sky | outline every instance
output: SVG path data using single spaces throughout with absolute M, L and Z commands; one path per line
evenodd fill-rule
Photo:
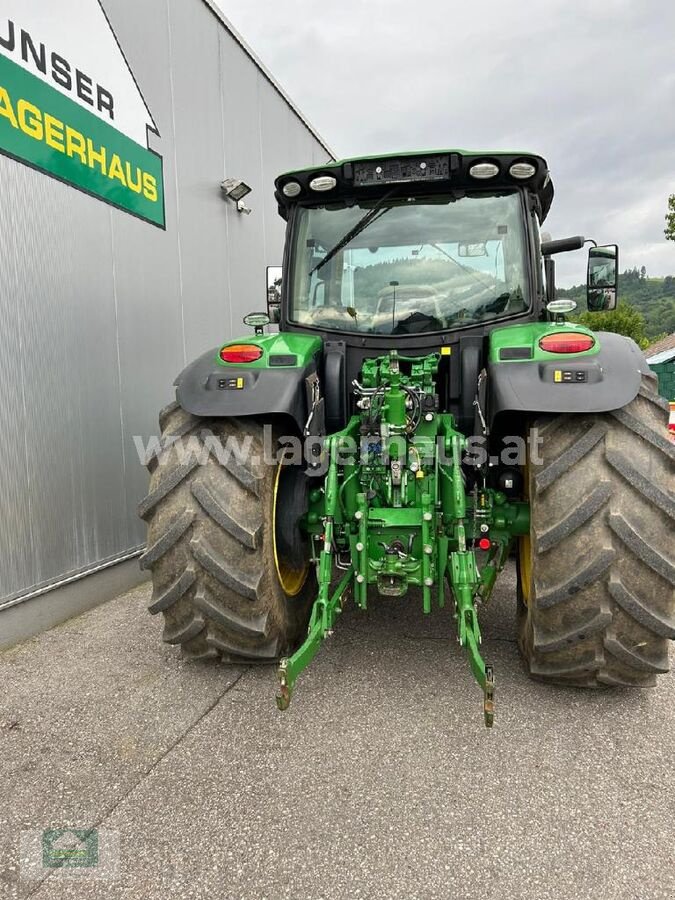
M 219 0 L 222 11 L 338 157 L 440 148 L 528 150 L 543 155 L 548 161 L 557 195 L 544 227 L 555 239 L 579 233 L 600 243 L 619 243 L 620 269 L 645 266 L 649 275 L 675 274 L 675 242 L 665 241 L 663 230 L 668 195 L 675 192 L 675 4 L 670 0 L 509 0 L 481 0 L 459 3 L 454 0 L 344 0 L 330 5 L 304 0 Z M 585 281 L 586 254 L 581 251 L 557 256 L 558 283 L 564 286 Z

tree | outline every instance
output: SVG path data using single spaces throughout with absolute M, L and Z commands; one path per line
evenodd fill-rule
M 675 193 L 669 197 L 668 204 L 668 211 L 665 217 L 666 223 L 665 235 L 667 239 L 675 241 Z
M 578 316 L 578 322 L 594 331 L 606 331 L 621 334 L 633 339 L 642 350 L 651 343 L 645 332 L 645 320 L 641 313 L 627 303 L 621 301 L 615 310 L 604 312 L 585 312 Z

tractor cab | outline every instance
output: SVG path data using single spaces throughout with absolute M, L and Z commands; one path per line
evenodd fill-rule
M 279 213 L 288 222 L 284 266 L 268 271 L 268 312 L 283 333 L 315 335 L 322 341 L 321 371 L 325 385 L 325 417 L 328 430 L 342 427 L 354 411 L 354 399 L 346 387 L 359 378 L 365 361 L 400 346 L 407 355 L 442 352 L 437 382 L 441 403 L 466 429 L 474 426 L 476 384 L 491 355 L 491 332 L 505 326 L 564 321 L 564 311 L 556 308 L 554 254 L 584 248 L 583 236 L 541 243 L 540 227 L 549 211 L 554 192 L 546 159 L 530 153 L 451 150 L 346 160 L 283 174 L 275 182 Z M 615 281 L 599 290 L 596 277 L 589 289 L 589 308 L 610 308 Z M 520 359 L 535 359 L 539 332 L 531 332 L 531 350 L 519 348 Z M 603 263 L 617 262 L 616 247 L 597 248 Z M 599 271 L 589 259 L 589 276 Z
M 468 154 L 458 150 L 441 153 L 413 154 L 375 159 L 351 160 L 280 176 L 275 183 L 280 213 L 288 222 L 286 261 L 283 283 L 284 304 L 270 312 L 283 329 L 338 333 L 341 340 L 356 347 L 372 342 L 373 349 L 415 336 L 429 347 L 447 340 L 449 333 L 482 333 L 498 321 L 539 318 L 544 292 L 538 249 L 538 230 L 554 194 L 546 161 L 529 154 Z

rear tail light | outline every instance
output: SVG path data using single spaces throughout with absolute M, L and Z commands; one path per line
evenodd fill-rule
M 553 353 L 569 354 L 585 352 L 591 349 L 595 344 L 595 339 L 591 336 L 583 333 L 571 332 L 556 332 L 542 337 L 539 341 L 539 346 L 542 350 Z
M 256 361 L 262 356 L 263 352 L 261 348 L 255 345 L 247 344 L 234 344 L 221 348 L 219 356 L 224 362 L 231 363 L 248 363 Z

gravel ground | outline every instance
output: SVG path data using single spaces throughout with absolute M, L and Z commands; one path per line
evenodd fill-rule
M 655 900 L 675 897 L 675 861 L 671 852 L 675 813 L 673 674 L 661 677 L 656 690 L 585 692 L 539 685 L 525 676 L 514 641 L 514 573 L 508 571 L 483 619 L 485 657 L 495 667 L 497 712 L 493 731 L 483 727 L 481 695 L 453 638 L 453 623 L 447 611 L 422 618 L 418 597 L 393 602 L 375 599 L 368 614 L 350 609 L 297 687 L 292 707 L 283 715 L 274 708 L 274 670 L 183 663 L 178 652 L 160 643 L 161 622 L 145 613 L 150 588 L 145 585 L 0 656 L 0 897 L 126 900 L 308 898 L 426 898 L 546 900 Z M 100 829 L 100 865 L 80 872 L 42 869 L 31 848 L 40 846 L 43 828 Z

